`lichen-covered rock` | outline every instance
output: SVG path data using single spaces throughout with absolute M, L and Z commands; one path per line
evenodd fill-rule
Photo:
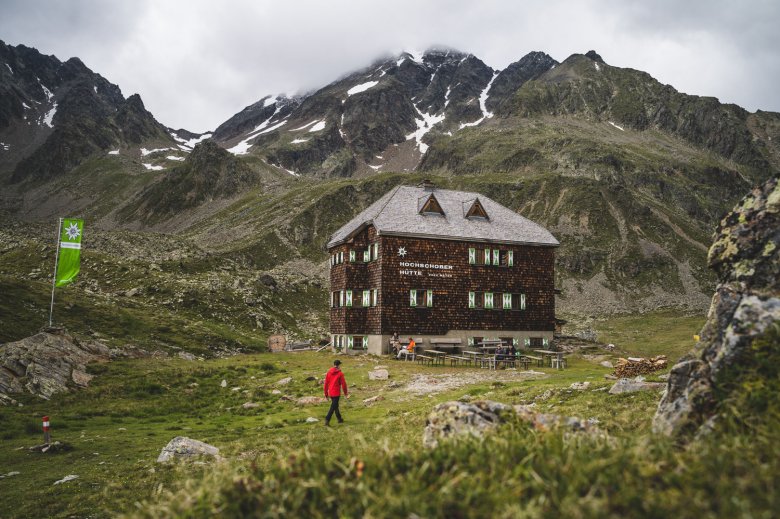
M 609 394 L 618 394 L 659 389 L 663 387 L 663 383 L 646 382 L 643 376 L 639 376 L 634 378 L 620 378 L 609 390 Z
M 25 391 L 48 399 L 55 393 L 68 391 L 69 386 L 75 385 L 85 387 L 93 377 L 86 373 L 86 365 L 91 362 L 109 361 L 109 348 L 97 342 L 81 342 L 62 329 L 48 329 L 28 338 L 0 346 L 0 393 L 20 393 Z
M 190 459 L 203 456 L 211 456 L 218 460 L 222 458 L 219 455 L 219 449 L 206 443 L 181 436 L 173 438 L 162 450 L 156 462 L 164 463 L 172 460 L 176 458 L 185 459 Z
M 464 435 L 470 435 L 480 437 L 488 430 L 495 428 L 502 421 L 500 417 L 501 413 L 512 411 L 510 406 L 496 402 L 488 401 L 479 401 L 472 403 L 467 403 L 456 401 L 450 401 L 438 405 L 434 408 L 428 417 L 423 437 L 423 445 L 428 448 L 432 448 L 438 445 L 439 440 Z
M 328 401 L 326 398 L 317 396 L 304 396 L 306 397 L 301 397 L 296 400 L 297 405 L 313 405 L 322 404 Z
M 762 336 L 771 325 L 780 319 L 780 184 L 777 175 L 760 187 L 755 188 L 721 222 L 708 256 L 709 265 L 719 274 L 720 282 L 713 297 L 707 320 L 701 332 L 701 339 L 694 352 L 679 361 L 671 370 L 666 391 L 662 398 L 653 421 L 653 430 L 668 435 L 697 432 L 717 411 L 716 390 L 731 367 L 744 361 L 751 353 L 750 347 L 754 340 Z
M 387 369 L 376 369 L 368 372 L 369 380 L 387 380 L 389 376 L 389 373 Z

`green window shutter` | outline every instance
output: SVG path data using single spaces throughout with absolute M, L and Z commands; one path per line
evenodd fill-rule
M 412 307 L 416 307 L 417 305 L 417 291 L 413 289 L 411 290 L 410 291 L 410 306 Z
M 363 251 L 363 262 L 367 262 L 366 263 L 370 261 L 370 249 L 365 250 L 367 251 Z
M 530 338 L 525 338 L 524 341 L 524 346 L 526 347 L 530 347 L 531 343 Z
M 500 263 L 499 254 L 499 250 L 493 250 L 493 265 L 499 265 Z
M 352 290 L 346 290 L 346 305 L 347 307 L 351 307 L 352 305 Z
M 426 297 L 426 306 L 428 307 L 432 307 L 433 305 L 433 290 L 427 290 Z
M 484 252 L 484 264 L 486 265 L 490 265 L 491 261 L 491 253 L 490 249 L 485 249 Z
M 504 293 L 503 296 L 503 308 L 506 309 L 511 309 L 512 303 L 512 294 L 508 293 Z
M 471 308 L 475 308 L 476 304 L 476 296 L 475 292 L 469 292 L 468 295 L 468 307 Z
M 513 266 L 513 251 L 508 251 L 508 266 Z
M 493 293 L 489 292 L 486 292 L 484 296 L 484 307 L 487 309 L 492 309 L 493 307 Z
M 515 347 L 519 346 L 519 339 L 515 337 L 513 337 L 512 340 L 512 345 Z
M 476 263 L 476 249 L 474 248 L 469 248 L 468 250 L 468 254 L 469 264 L 473 264 L 472 265 Z
M 374 250 L 373 253 L 373 258 L 374 260 L 378 259 L 379 255 L 379 245 L 380 244 L 376 243 L 372 245 Z
M 547 347 L 549 344 L 549 342 L 547 338 L 543 338 L 542 342 L 543 346 L 543 347 Z
M 350 250 L 349 253 L 349 261 L 351 262 L 355 262 L 356 260 L 356 251 L 352 250 Z
M 371 306 L 377 306 L 378 302 L 378 291 L 377 289 L 373 289 L 372 292 L 372 299 Z
M 344 306 L 344 291 L 342 290 L 340 291 L 339 292 L 339 306 L 342 307 Z
M 525 294 L 520 294 L 520 308 L 521 310 L 525 310 L 526 309 L 526 305 Z
M 349 349 L 353 349 L 354 345 L 354 340 L 353 336 L 348 336 L 347 339 L 347 348 Z
M 338 263 L 343 263 L 344 261 L 344 252 L 342 251 L 337 255 L 339 256 Z
M 364 307 L 366 307 L 370 306 L 371 300 L 371 291 L 369 290 L 364 290 L 363 293 L 362 303 Z

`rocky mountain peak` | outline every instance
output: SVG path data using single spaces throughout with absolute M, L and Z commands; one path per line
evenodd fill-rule
M 595 51 L 591 50 L 586 53 L 585 54 L 586 57 L 594 61 L 601 63 L 605 63 L 601 56 Z

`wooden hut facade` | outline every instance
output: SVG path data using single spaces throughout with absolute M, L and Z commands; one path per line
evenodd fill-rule
M 431 339 L 459 339 L 463 347 L 488 339 L 502 339 L 520 346 L 544 347 L 551 340 L 555 329 L 554 255 L 558 242 L 546 229 L 480 194 L 440 189 L 426 183 L 420 187 L 400 186 L 393 189 L 337 231 L 328 243 L 330 258 L 330 331 L 333 344 L 347 350 L 365 350 L 375 354 L 388 353 L 391 335 L 398 333 L 401 338 L 422 338 L 424 347 L 432 347 Z

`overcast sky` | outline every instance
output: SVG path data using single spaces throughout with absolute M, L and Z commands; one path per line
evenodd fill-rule
M 579 1 L 465 0 L 395 0 L 391 2 L 360 0 L 265 1 L 261 0 L 68 0 L 0 0 L 0 39 L 10 44 L 25 44 L 64 60 L 77 55 L 89 67 L 120 87 L 126 96 L 138 92 L 150 111 L 165 125 L 200 132 L 212 129 L 243 108 L 268 94 L 301 92 L 320 87 L 386 53 L 444 45 L 472 53 L 494 68 L 502 68 L 533 50 L 542 50 L 561 62 L 571 54 L 596 49 L 608 64 L 639 69 L 685 93 L 714 96 L 747 108 L 780 111 L 780 1 L 776 0 L 583 0 Z

